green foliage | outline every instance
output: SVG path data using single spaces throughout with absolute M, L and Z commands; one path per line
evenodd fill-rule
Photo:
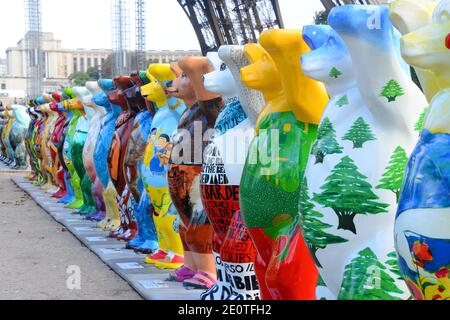
M 335 154 L 341 154 L 343 149 L 338 143 L 336 139 L 336 132 L 331 121 L 326 117 L 322 122 L 318 130 L 317 139 L 312 148 L 311 154 L 316 156 L 316 163 L 323 163 L 324 159 L 325 159 L 326 155 Z
M 349 104 L 349 101 L 347 95 L 345 95 L 337 101 L 336 104 L 338 107 L 342 107 Z
M 394 251 L 393 251 L 388 254 L 388 259 L 385 264 L 388 265 L 390 271 L 398 277 L 398 280 L 404 280 L 403 276 L 401 272 L 399 263 L 398 258 L 398 254 Z
M 362 117 L 359 117 L 352 126 L 350 130 L 342 139 L 353 142 L 353 149 L 363 148 L 365 142 L 377 140 L 369 125 L 365 121 Z
M 334 67 L 333 67 L 330 72 L 329 75 L 330 77 L 338 79 L 336 78 L 339 78 L 342 74 L 342 72 L 336 68 Z
M 424 109 L 424 110 L 420 116 L 415 126 L 414 130 L 420 132 L 422 131 L 425 123 L 425 121 L 429 111 L 429 107 L 428 107 Z
M 382 180 L 381 178 L 380 184 L 375 188 L 382 189 L 391 191 L 396 194 L 397 203 L 398 203 L 401 189 L 403 185 L 403 181 L 408 158 L 404 149 L 400 147 L 397 147 L 392 156 L 384 174 Z
M 69 80 L 71 80 L 73 84 L 79 86 L 83 86 L 89 81 L 95 81 L 99 79 L 99 74 L 97 69 L 92 67 L 89 67 L 86 72 L 76 72 L 69 76 Z
M 382 90 L 380 96 L 388 98 L 388 102 L 392 102 L 396 101 L 397 97 L 403 96 L 405 94 L 403 89 L 398 82 L 394 80 L 390 80 Z
M 339 219 L 339 224 L 338 229 L 348 230 L 356 234 L 357 232 L 354 222 L 355 215 L 379 214 L 387 212 L 388 204 L 377 202 L 379 198 L 372 190 L 371 184 L 367 182 L 367 177 L 360 173 L 358 168 L 350 157 L 346 156 L 341 161 L 332 171 L 331 175 L 326 179 L 326 183 L 320 189 L 324 191 L 320 194 L 314 194 L 313 200 L 325 207 L 333 209 Z
M 386 271 L 387 268 L 380 262 L 375 254 L 370 248 L 367 248 L 358 253 L 358 256 L 352 260 L 350 264 L 345 268 L 343 281 L 338 299 L 341 300 L 401 300 L 391 294 L 395 293 L 399 294 L 403 293 L 396 285 L 394 280 Z
M 314 23 L 317 25 L 327 25 L 328 23 L 328 12 L 325 10 L 321 10 L 323 11 L 316 11 L 315 14 L 314 19 Z
M 314 210 L 314 206 L 308 194 L 308 185 L 307 180 L 305 177 L 300 196 L 300 203 L 299 205 L 300 209 L 301 225 L 306 243 L 308 243 L 311 253 L 318 266 L 321 267 L 320 263 L 316 256 L 316 252 L 320 249 L 325 249 L 328 245 L 342 243 L 349 241 L 341 237 L 327 233 L 325 230 L 330 228 L 333 226 L 321 221 L 324 216 L 322 213 Z

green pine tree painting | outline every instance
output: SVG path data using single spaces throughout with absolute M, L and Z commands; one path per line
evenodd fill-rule
M 330 77 L 338 79 L 336 78 L 339 78 L 342 74 L 342 72 L 335 67 L 333 67 L 330 72 L 329 75 Z
M 424 109 L 424 110 L 420 116 L 417 123 L 416 122 L 414 130 L 420 132 L 422 131 L 425 123 L 425 121 L 429 111 L 429 107 L 428 107 Z
M 342 243 L 349 241 L 343 238 L 326 232 L 325 230 L 330 228 L 333 226 L 321 221 L 324 215 L 319 212 L 314 210 L 314 206 L 308 194 L 308 185 L 306 177 L 300 194 L 300 208 L 301 226 L 305 240 L 310 250 L 311 254 L 317 265 L 317 266 L 322 267 L 319 260 L 317 258 L 316 254 L 319 249 L 325 249 L 328 245 Z
M 353 148 L 356 149 L 362 148 L 366 142 L 377 140 L 369 125 L 365 121 L 362 117 L 359 117 L 352 126 L 349 132 L 341 139 L 353 142 Z
M 400 269 L 400 267 L 398 259 L 398 254 L 394 251 L 393 251 L 388 254 L 388 259 L 385 264 L 388 265 L 390 271 L 398 277 L 398 280 L 402 280 L 404 279 Z
M 314 194 L 313 200 L 324 207 L 330 208 L 335 212 L 339 219 L 339 224 L 338 229 L 347 230 L 357 234 L 354 218 L 358 215 L 379 214 L 386 213 L 389 206 L 390 205 L 378 202 L 379 198 L 372 190 L 371 184 L 367 182 L 367 177 L 363 175 L 350 157 L 346 156 L 341 161 L 332 171 L 331 175 L 326 179 L 326 183 L 321 188 L 322 194 Z
M 369 248 L 367 248 L 358 253 L 358 256 L 352 260 L 350 264 L 346 266 L 343 277 L 343 281 L 341 286 L 341 290 L 338 297 L 339 300 L 401 300 L 392 294 L 402 294 L 403 292 L 396 286 L 395 281 L 386 271 L 387 268 L 379 261 L 375 253 Z
M 380 184 L 375 188 L 379 189 L 392 191 L 396 196 L 397 203 L 398 203 L 402 186 L 406 167 L 408 160 L 407 154 L 403 148 L 397 147 L 392 156 L 384 174 L 382 179 L 380 180 Z
M 316 157 L 316 164 L 322 163 L 327 155 L 336 154 L 341 154 L 343 149 L 338 143 L 336 139 L 336 132 L 332 123 L 327 116 L 322 122 L 318 130 L 317 139 L 312 148 L 311 153 L 313 155 Z
M 381 94 L 379 95 L 388 99 L 388 102 L 395 102 L 397 98 L 404 95 L 405 94 L 403 89 L 398 82 L 394 80 L 390 80 L 383 88 Z
M 344 106 L 349 105 L 349 101 L 347 95 L 345 95 L 339 99 L 336 103 L 336 106 L 340 107 L 340 108 Z

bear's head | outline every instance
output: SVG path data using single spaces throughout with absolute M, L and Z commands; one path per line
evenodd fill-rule
M 340 82 L 344 79 L 354 78 L 352 63 L 349 53 L 344 43 L 338 34 L 331 27 L 324 25 L 310 25 L 303 28 L 303 38 L 312 50 L 311 52 L 304 54 L 301 58 L 301 63 L 304 73 L 309 77 L 328 84 L 332 84 L 339 81 Z
M 241 69 L 241 81 L 247 86 L 253 89 L 261 91 L 265 95 L 267 101 L 267 96 L 278 95 L 282 92 L 281 77 L 272 58 L 268 53 L 261 45 L 251 43 L 244 46 L 244 54 L 251 63 L 251 64 Z
M 244 46 L 234 45 L 224 45 L 219 48 L 218 53 L 220 59 L 224 61 L 233 78 L 238 91 L 239 101 L 246 112 L 252 124 L 256 124 L 256 120 L 263 108 L 265 103 L 262 95 L 260 91 L 254 90 L 244 85 L 241 80 L 240 74 L 240 70 L 251 63 L 244 53 Z
M 194 88 L 195 95 L 198 101 L 208 101 L 216 99 L 220 97 L 218 94 L 210 92 L 205 88 L 203 79 L 205 75 L 213 71 L 213 67 L 209 63 L 207 57 L 185 57 L 179 61 L 179 67 L 182 69 L 183 73 L 188 79 L 192 85 L 193 90 Z
M 450 49 L 448 46 L 450 35 L 450 0 L 442 0 L 436 8 L 431 21 L 428 25 L 404 36 L 401 40 L 401 48 L 404 59 L 411 65 L 424 69 L 431 70 L 438 74 L 446 71 L 448 75 L 450 56 Z
M 439 1 L 440 0 L 397 0 L 390 4 L 390 17 L 392 22 L 395 26 L 402 34 L 406 34 L 423 27 L 429 23 L 432 17 L 435 8 Z
M 150 81 L 149 84 L 145 85 L 141 87 L 141 92 L 144 97 L 149 101 L 156 103 L 158 107 L 162 107 L 167 104 L 167 97 L 166 95 L 163 87 L 156 77 L 151 74 L 152 73 L 147 73 L 147 77 L 148 77 Z
M 217 52 L 209 52 L 207 56 L 209 64 L 213 67 L 214 71 L 204 75 L 204 83 L 206 90 L 216 93 L 222 96 L 226 99 L 233 98 L 237 96 L 237 87 L 232 74 L 231 73 L 224 61 L 221 60 Z

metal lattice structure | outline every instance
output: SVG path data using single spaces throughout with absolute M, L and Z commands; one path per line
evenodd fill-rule
M 261 32 L 267 29 L 283 28 L 283 23 L 278 2 L 278 0 L 177 0 L 190 20 L 193 26 L 199 41 L 201 49 L 204 54 L 208 52 L 217 50 L 221 45 L 230 44 L 243 44 L 257 41 Z
M 130 0 L 112 0 L 112 38 L 113 60 L 113 74 L 117 75 L 122 74 L 127 74 L 131 71 L 130 54 L 131 40 L 130 36 L 131 32 L 130 21 L 131 20 L 130 13 Z
M 363 5 L 372 4 L 383 4 L 389 2 L 386 0 L 321 0 L 326 10 L 329 12 L 333 7 L 348 4 L 359 4 Z
M 135 25 L 136 33 L 135 31 L 136 37 L 136 57 L 137 69 L 141 70 L 145 69 L 146 55 L 146 0 L 135 0 Z
M 34 97 L 43 93 L 43 80 L 45 76 L 44 69 L 45 62 L 42 47 L 42 29 L 41 8 L 41 4 L 40 0 L 25 0 L 24 4 L 25 6 L 25 26 L 26 33 L 24 39 L 27 52 L 27 64 L 26 68 L 27 86 L 27 96 Z

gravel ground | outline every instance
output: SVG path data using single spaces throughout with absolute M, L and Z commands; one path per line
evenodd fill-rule
M 10 180 L 10 175 L 0 172 L 0 300 L 136 300 L 141 298 L 133 289 L 67 231 L 38 206 Z M 78 266 L 81 271 L 81 282 L 80 289 L 70 290 L 67 286 L 67 281 L 70 276 L 67 272 L 68 266 Z

